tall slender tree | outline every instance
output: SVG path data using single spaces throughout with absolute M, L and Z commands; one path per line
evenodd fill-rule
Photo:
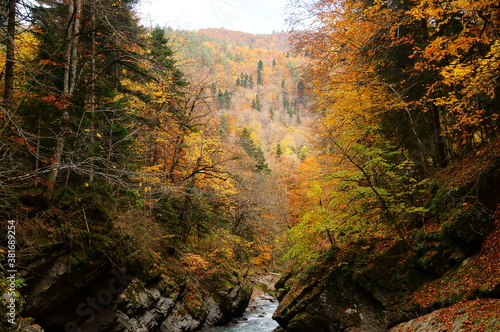
M 122 158 L 116 142 L 127 142 L 123 139 L 127 131 L 124 126 L 127 111 L 122 107 L 121 102 L 114 99 L 120 91 L 118 82 L 127 75 L 137 75 L 145 70 L 140 68 L 138 51 L 139 51 L 140 30 L 131 11 L 133 1 L 121 1 L 115 2 L 104 0 L 96 1 L 72 0 L 67 2 L 47 1 L 44 5 L 33 8 L 34 23 L 37 27 L 35 34 L 39 41 L 37 59 L 43 70 L 33 82 L 34 90 L 38 98 L 30 100 L 24 107 L 26 118 L 34 117 L 28 110 L 34 107 L 45 114 L 33 122 L 44 122 L 42 133 L 47 138 L 40 143 L 45 154 L 51 150 L 51 157 L 45 160 L 50 170 L 46 181 L 50 193 L 56 186 L 60 173 L 64 168 L 67 184 L 70 174 L 85 174 L 92 179 L 96 173 L 95 167 L 98 163 L 104 177 L 118 179 L 119 176 L 111 165 Z
M 6 49 L 6 54 L 4 74 L 4 92 L 3 96 L 4 102 L 4 107 L 11 108 L 12 99 L 13 95 L 14 83 L 15 54 L 16 19 L 17 4 L 17 0 L 7 0 L 7 27 L 5 39 Z

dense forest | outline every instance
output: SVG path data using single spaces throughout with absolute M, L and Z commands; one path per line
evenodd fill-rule
M 223 324 L 246 309 L 251 289 L 247 279 L 261 272 L 280 269 L 285 240 L 280 237 L 290 226 L 287 191 L 293 184 L 294 169 L 308 154 L 307 115 L 301 116 L 306 104 L 299 68 L 304 59 L 289 52 L 287 33 L 257 36 L 223 30 L 190 32 L 140 26 L 133 11 L 134 1 L 79 1 L 46 1 L 38 3 L 11 2 L 3 10 L 2 80 L 1 147 L 1 203 L 2 232 L 14 231 L 1 247 L 5 259 L 0 278 L 4 302 L 1 328 L 26 328 L 34 322 L 45 330 L 93 330 L 102 319 L 116 331 L 132 328 L 193 330 L 206 325 Z M 106 292 L 115 279 L 123 281 L 124 292 Z M 14 299 L 15 325 L 9 321 L 9 300 Z M 103 310 L 120 301 L 111 317 Z M 92 305 L 87 294 L 94 294 L 98 305 Z
M 281 272 L 275 294 L 281 302 L 274 316 L 282 331 L 497 331 L 500 327 L 499 215 L 500 211 L 500 41 L 500 8 L 495 1 L 368 1 L 348 0 L 294 1 L 296 31 L 257 35 L 221 29 L 186 31 L 141 25 L 134 11 L 137 0 L 67 0 L 31 1 L 9 0 L 1 3 L 0 203 L 2 268 L 0 272 L 1 329 L 40 331 L 192 331 L 223 324 L 242 314 L 257 289 L 271 293 L 267 285 L 251 283 L 258 277 Z
M 296 261 L 277 286 L 281 290 L 279 307 L 274 317 L 285 331 L 498 331 L 500 269 L 497 264 L 499 257 L 499 161 L 500 61 L 499 45 L 500 9 L 496 1 L 344 1 L 296 2 L 296 23 L 308 28 L 292 35 L 292 41 L 296 49 L 308 58 L 303 74 L 311 93 L 312 107 L 319 117 L 314 153 L 303 162 L 297 175 L 301 178 L 299 217 L 290 232 L 292 243 L 289 253 Z

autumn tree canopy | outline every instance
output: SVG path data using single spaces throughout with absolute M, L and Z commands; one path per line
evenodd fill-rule
M 298 101 L 298 64 L 303 57 L 286 54 L 286 35 L 255 36 L 218 29 L 207 33 L 142 27 L 133 11 L 136 1 L 78 0 L 54 1 L 8 1 L 2 9 L 2 43 L 0 63 L 3 68 L 0 114 L 0 185 L 5 194 L 0 195 L 1 213 L 15 213 L 26 227 L 25 238 L 30 244 L 32 233 L 50 234 L 51 244 L 62 244 L 90 252 L 104 252 L 114 259 L 125 251 L 111 249 L 120 241 L 140 247 L 146 256 L 160 252 L 195 249 L 207 255 L 216 255 L 248 267 L 272 264 L 277 237 L 288 226 L 287 179 L 308 152 L 305 125 L 308 116 L 300 114 L 305 104 Z M 20 208 L 26 201 L 30 208 Z
M 305 29 L 294 33 L 293 40 L 297 52 L 303 52 L 309 60 L 305 68 L 306 81 L 315 104 L 314 108 L 321 116 L 317 139 L 318 152 L 311 164 L 316 166 L 300 175 L 307 185 L 302 193 L 309 203 L 299 213 L 302 217 L 292 233 L 298 244 L 318 245 L 323 240 L 334 246 L 344 239 L 364 233 L 369 229 L 373 232 L 390 231 L 405 241 L 405 229 L 414 216 L 426 212 L 417 198 L 427 180 L 454 160 L 483 144 L 494 141 L 498 129 L 499 101 L 499 7 L 491 1 L 384 1 L 328 1 L 295 2 L 298 15 L 292 18 Z

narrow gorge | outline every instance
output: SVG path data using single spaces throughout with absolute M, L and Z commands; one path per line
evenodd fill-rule
M 290 28 L 280 32 L 270 29 L 281 1 L 265 4 L 226 0 L 174 3 L 130 0 L 7 0 L 0 7 L 0 253 L 0 332 L 124 332 L 388 332 L 494 332 L 500 330 L 500 9 L 496 0 L 397 1 L 319 0 L 289 0 L 286 9 Z M 146 5 L 167 5 L 155 13 L 161 16 L 188 5 L 193 28 L 173 28 L 174 22 L 156 23 L 141 16 Z M 269 33 L 243 32 L 201 24 L 215 12 L 223 22 L 252 31 L 268 29 Z

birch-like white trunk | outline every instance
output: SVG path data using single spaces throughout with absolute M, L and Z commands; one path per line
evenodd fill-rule
M 82 0 L 70 0 L 68 4 L 68 18 L 67 41 L 66 39 L 67 46 L 65 56 L 65 66 L 63 86 L 63 93 L 66 97 L 70 97 L 74 92 L 76 85 L 76 78 L 78 58 L 78 52 L 79 36 L 81 28 Z M 68 131 L 69 115 L 68 109 L 64 109 L 61 119 L 61 129 L 58 135 L 53 157 L 52 169 L 49 175 L 47 182 L 49 192 L 52 191 L 55 185 L 57 177 L 62 165 L 62 160 L 66 136 Z

